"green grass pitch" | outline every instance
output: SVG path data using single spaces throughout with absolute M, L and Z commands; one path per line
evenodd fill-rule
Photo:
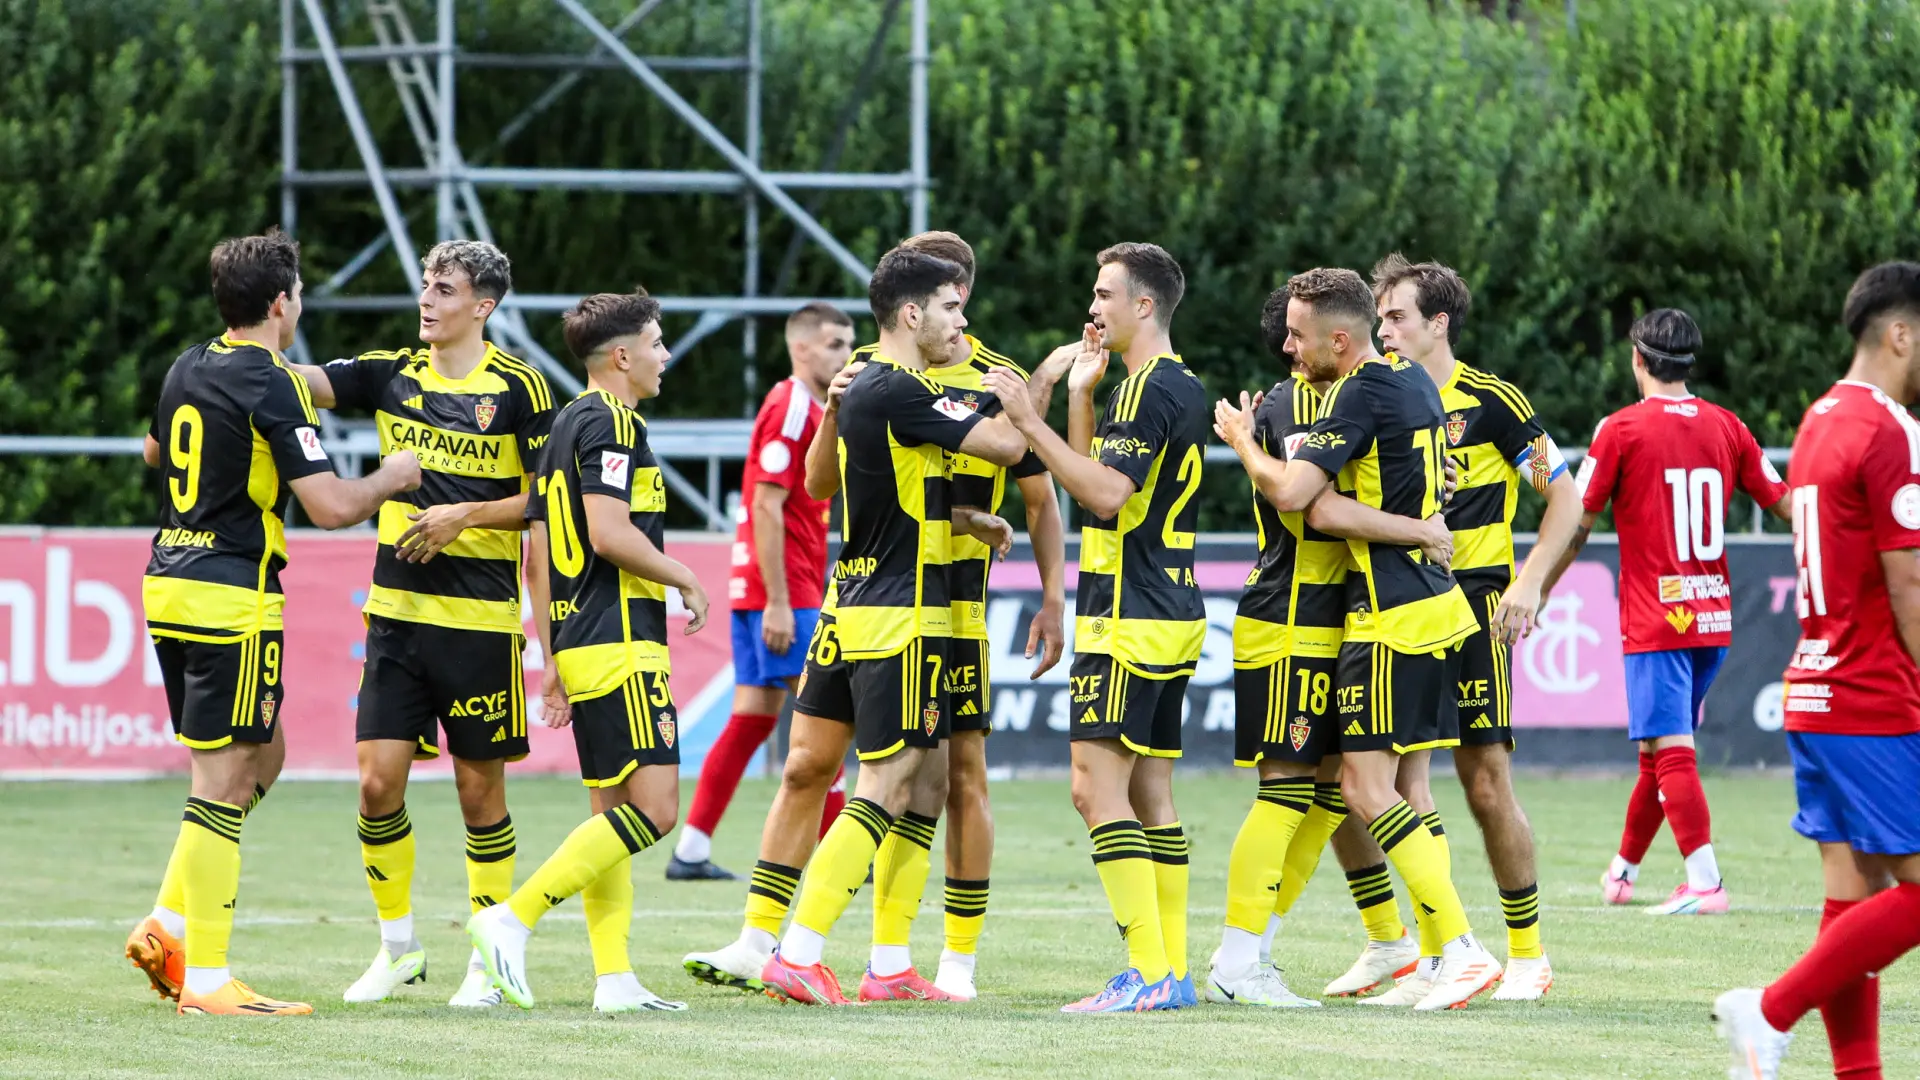
M 410 801 L 420 852 L 414 907 L 430 959 L 430 981 L 381 1006 L 345 1006 L 338 998 L 377 948 L 372 905 L 357 862 L 354 789 L 345 783 L 283 783 L 247 824 L 235 971 L 267 994 L 313 1001 L 314 1018 L 256 1021 L 176 1018 L 120 955 L 126 929 L 149 905 L 179 820 L 183 781 L 0 786 L 0 1076 L 174 1077 L 975 1076 L 1217 1075 L 1334 1078 L 1722 1077 L 1723 1053 L 1705 1017 L 1719 989 L 1763 982 L 1792 961 L 1814 936 L 1820 899 L 1814 850 L 1788 830 L 1792 786 L 1783 776 L 1708 777 L 1719 854 L 1736 906 L 1729 917 L 1663 920 L 1600 906 L 1595 880 L 1614 847 L 1627 789 L 1625 780 L 1526 777 L 1520 783 L 1541 847 L 1544 936 L 1559 981 L 1544 1006 L 1477 1003 L 1464 1013 L 1386 1015 L 1346 1003 L 1282 1014 L 1215 1006 L 1155 1015 L 1069 1017 L 1056 1011 L 1116 971 L 1123 957 L 1063 781 L 1010 781 L 993 785 L 999 840 L 975 1005 L 811 1010 L 693 984 L 679 968 L 683 952 L 720 946 L 737 933 L 743 885 L 664 882 L 665 845 L 639 858 L 632 956 L 643 983 L 690 1004 L 688 1012 L 608 1018 L 591 1013 L 592 971 L 577 901 L 544 921 L 528 953 L 539 1009 L 472 1015 L 445 1006 L 467 960 L 462 836 L 451 784 L 417 784 Z M 1228 851 L 1253 789 L 1251 775 L 1195 771 L 1176 780 L 1193 853 L 1191 957 L 1199 975 L 1217 939 Z M 1312 994 L 1351 962 L 1363 937 L 1331 855 L 1283 932 L 1283 954 L 1294 988 Z M 559 780 L 515 780 L 510 788 L 522 879 L 586 813 L 582 788 Z M 1455 876 L 1483 940 L 1505 956 L 1496 894 L 1456 783 L 1442 776 L 1435 785 L 1453 844 Z M 1919 982 L 1910 963 L 1887 975 L 1883 1032 L 1889 1075 L 1911 1075 L 1920 1058 Z M 716 859 L 740 872 L 750 868 L 771 784 L 746 783 L 716 841 Z M 851 991 L 863 969 L 871 900 L 864 889 L 832 936 L 827 957 Z M 916 934 L 915 955 L 929 976 L 941 944 L 939 848 Z M 1788 1059 L 1788 1078 L 1831 1075 L 1823 1033 L 1813 1015 Z M 1664 832 L 1642 874 L 1642 897 L 1658 900 L 1680 879 L 1679 860 Z

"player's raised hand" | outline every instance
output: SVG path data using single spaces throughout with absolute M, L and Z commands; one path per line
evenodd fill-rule
M 1031 399 L 1027 382 L 1011 369 L 995 366 L 982 377 L 986 388 L 998 398 L 1009 422 L 1017 428 L 1037 422 L 1039 418 Z
M 541 693 L 543 722 L 551 729 L 563 729 L 570 723 L 571 717 L 570 703 L 564 685 L 560 680 L 555 662 L 550 655 L 542 680 Z
M 1069 388 L 1071 392 L 1090 392 L 1103 376 L 1111 355 L 1102 345 L 1100 332 L 1091 322 L 1084 325 L 1079 354 L 1075 359 L 1069 375 Z
M 682 603 L 692 615 L 691 619 L 683 631 L 684 635 L 691 636 L 706 625 L 709 605 L 708 597 L 703 587 L 694 579 L 688 584 L 680 586 L 678 590 Z
M 1543 602 L 1543 596 L 1539 585 L 1530 583 L 1523 574 L 1503 595 L 1490 621 L 1490 631 L 1497 640 L 1509 645 L 1531 634 L 1539 625 L 1539 610 Z
M 386 456 L 379 467 L 379 471 L 393 477 L 398 484 L 400 491 L 409 492 L 417 489 L 421 482 L 421 468 L 417 457 L 412 450 L 403 449 Z
M 1444 569 L 1450 569 L 1454 551 L 1452 532 L 1443 516 L 1437 513 L 1424 520 L 1426 537 L 1420 545 L 1421 550 L 1428 560 Z
M 1036 680 L 1059 662 L 1064 650 L 1063 614 L 1059 605 L 1043 605 L 1030 624 L 1029 637 L 1024 654 L 1027 659 L 1033 659 L 1037 647 L 1041 649 L 1041 659 L 1035 665 L 1030 675 L 1030 680 Z
M 426 564 L 456 539 L 467 526 L 470 505 L 463 504 L 440 504 L 407 515 L 412 524 L 401 534 L 395 545 L 395 556 L 402 561 Z
M 828 398 L 826 407 L 828 411 L 837 411 L 844 393 L 853 380 L 867 365 L 867 361 L 856 361 L 845 366 L 832 380 L 828 389 Z
M 1034 379 L 1051 386 L 1067 374 L 1082 351 L 1082 342 L 1077 340 L 1053 349 L 1033 372 Z
M 1240 395 L 1240 403 L 1237 408 L 1227 398 L 1220 399 L 1216 402 L 1214 418 L 1214 430 L 1223 441 L 1238 451 L 1252 440 L 1252 420 L 1255 404 L 1249 394 L 1243 391 Z

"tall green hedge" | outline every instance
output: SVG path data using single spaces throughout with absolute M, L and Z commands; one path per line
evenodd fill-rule
M 1190 275 L 1175 342 L 1216 391 L 1268 384 L 1278 372 L 1258 341 L 1257 307 L 1288 273 L 1322 263 L 1365 268 L 1395 248 L 1460 267 L 1477 293 L 1461 354 L 1522 384 L 1562 442 L 1582 443 L 1597 417 L 1631 399 L 1621 333 L 1640 310 L 1673 304 L 1694 312 L 1707 337 L 1698 388 L 1741 413 L 1765 442 L 1786 443 L 1805 403 L 1838 372 L 1848 351 L 1836 317 L 1847 283 L 1866 264 L 1920 251 L 1914 196 L 1920 26 L 1897 0 L 1582 0 L 1578 34 L 1568 34 L 1558 0 L 1515 23 L 1403 0 L 1133 0 L 933 0 L 933 222 L 966 234 L 982 255 L 982 281 L 969 316 L 996 348 L 1032 359 L 1076 332 L 1099 248 L 1119 239 L 1153 239 L 1176 253 Z M 278 5 L 268 0 L 0 0 L 0 411 L 0 431 L 138 433 L 168 360 L 215 327 L 203 259 L 212 240 L 278 219 Z M 523 289 L 545 292 L 646 285 L 656 292 L 711 295 L 739 287 L 742 237 L 737 199 L 490 191 L 484 197 Z M 470 154 L 512 164 L 715 169 L 720 161 L 622 72 L 594 72 L 539 121 L 497 148 L 492 136 L 552 81 L 549 73 L 466 70 L 460 83 L 461 137 Z M 766 165 L 794 170 L 818 166 L 883 6 L 881 0 L 766 0 Z M 151 515 L 136 467 L 127 462 L 8 459 L 0 477 L 0 521 L 136 523 Z M 462 43 L 492 51 L 583 51 L 591 41 L 546 0 L 462 3 Z M 838 167 L 897 171 L 906 160 L 904 18 Z M 299 223 L 312 287 L 380 229 L 367 192 L 306 193 Z M 663 413 L 737 416 L 742 406 L 739 337 L 730 331 L 703 344 L 671 375 Z M 664 4 L 633 37 L 644 53 L 736 52 L 745 33 L 738 4 Z M 864 258 L 873 258 L 907 229 L 897 195 L 841 192 L 817 197 L 819 217 Z M 334 169 L 358 163 L 322 71 L 300 75 L 303 166 Z M 308 335 L 323 354 L 409 339 L 408 318 L 313 314 Z M 392 164 L 419 163 L 382 67 L 353 69 L 383 152 Z M 688 73 L 668 77 L 727 131 L 738 132 L 744 107 L 737 77 Z M 1244 528 L 1244 483 L 1216 468 L 1203 505 L 1206 528 Z M 788 292 L 856 294 L 860 286 L 809 245 Z M 763 210 L 764 286 L 795 230 Z M 349 291 L 392 291 L 403 284 L 391 258 L 378 260 Z M 330 3 L 343 42 L 371 40 L 356 3 Z M 763 384 L 781 368 L 777 322 L 765 323 L 757 357 Z M 602 0 L 589 4 L 611 22 L 632 5 Z

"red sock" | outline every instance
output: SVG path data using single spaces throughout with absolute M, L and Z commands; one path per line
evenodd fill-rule
M 820 825 L 820 835 L 823 839 L 826 833 L 847 803 L 844 766 L 842 765 L 828 791 L 823 808 L 823 813 Z
M 1787 1031 L 1811 1009 L 1830 1002 L 1870 974 L 1877 974 L 1907 952 L 1920 945 L 1920 884 L 1904 883 L 1852 906 L 1821 933 L 1815 944 L 1799 961 L 1763 992 L 1761 1006 L 1764 1017 L 1776 1030 Z
M 1878 1042 L 1879 1016 L 1879 982 L 1877 976 L 1871 975 L 1842 989 L 1819 1006 L 1831 1048 L 1837 1080 L 1883 1080 Z M 1822 935 L 1841 915 L 1861 902 L 1827 899 L 1821 926 Z
M 734 713 L 706 756 L 691 807 L 684 824 L 711 836 L 723 816 L 752 757 L 765 742 L 775 726 L 776 717 L 770 716 Z
M 1643 752 L 1639 757 L 1639 777 L 1628 803 L 1625 822 L 1619 849 L 1619 856 L 1627 862 L 1637 865 L 1641 863 L 1665 819 L 1665 812 L 1661 803 L 1654 756 Z
M 1683 858 L 1711 842 L 1711 815 L 1699 777 L 1695 750 L 1688 747 L 1671 747 L 1654 753 L 1654 763 L 1660 792 L 1664 797 L 1665 813 Z

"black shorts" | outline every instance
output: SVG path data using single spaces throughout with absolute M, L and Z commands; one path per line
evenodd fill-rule
M 991 731 L 989 655 L 989 642 L 979 639 L 953 638 L 948 641 L 947 661 L 947 698 L 952 717 L 950 726 L 952 732 Z
M 1252 768 L 1265 758 L 1305 765 L 1317 765 L 1327 756 L 1339 753 L 1339 728 L 1333 708 L 1336 659 L 1332 657 L 1288 657 L 1268 666 L 1235 669 L 1235 765 Z
M 524 641 L 520 634 L 443 627 L 376 616 L 367 617 L 366 651 L 356 717 L 356 741 L 393 740 L 414 742 L 416 760 L 439 756 L 439 727 L 446 729 L 446 749 L 456 758 L 473 761 L 519 760 L 528 754 L 527 716 L 521 658 Z
M 1118 739 L 1131 751 L 1145 756 L 1177 758 L 1182 754 L 1181 731 L 1185 693 L 1190 675 L 1160 679 L 1143 677 L 1106 654 L 1075 654 L 1070 671 L 1070 739 Z
M 1511 748 L 1514 743 L 1511 725 L 1512 685 L 1511 681 L 1512 663 L 1510 647 L 1496 640 L 1489 630 L 1490 621 L 1502 598 L 1503 589 L 1491 585 L 1473 586 L 1463 583 L 1480 630 L 1462 644 L 1457 692 L 1460 743 L 1467 746 L 1502 745 Z
M 1453 746 L 1458 744 L 1457 677 L 1460 657 L 1457 647 L 1440 653 L 1403 654 L 1377 642 L 1347 642 L 1341 646 L 1335 677 L 1336 709 L 1341 731 L 1339 750 L 1343 753 L 1384 750 L 1400 753 Z
M 637 767 L 656 765 L 678 766 L 680 759 L 677 728 L 677 712 L 666 672 L 648 671 L 635 673 L 614 690 L 594 698 L 571 702 L 571 725 L 583 782 L 590 787 L 610 787 L 623 783 Z
M 946 700 L 946 654 L 949 638 L 916 638 L 901 652 L 879 659 L 849 660 L 840 654 L 836 623 L 824 614 L 817 626 L 793 706 L 796 712 L 853 725 L 856 754 L 862 761 L 884 759 L 906 746 L 933 750 L 950 734 L 951 712 Z
M 214 750 L 235 742 L 268 743 L 285 706 L 286 691 L 282 679 L 283 631 L 271 629 L 229 642 L 211 643 L 156 636 L 152 638 L 177 740 L 194 750 Z

